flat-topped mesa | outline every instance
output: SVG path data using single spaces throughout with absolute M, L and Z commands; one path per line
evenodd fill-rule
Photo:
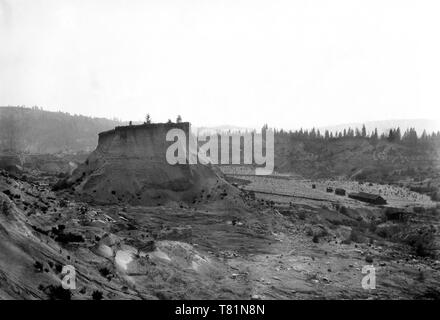
M 182 123 L 160 123 L 122 126 L 118 126 L 111 130 L 99 133 L 99 137 L 97 151 L 108 153 L 109 155 L 140 156 L 147 157 L 150 161 L 154 160 L 162 162 L 166 161 L 166 151 L 171 142 L 165 140 L 167 132 L 172 129 L 182 129 L 188 137 L 190 129 L 190 123 L 184 122 Z
M 173 141 L 166 141 L 167 132 L 172 129 L 182 129 L 188 136 L 190 128 L 190 123 L 159 123 L 155 124 L 134 125 L 119 127 L 99 134 L 99 141 L 96 150 L 92 152 L 84 164 L 78 167 L 67 181 L 67 185 L 73 185 L 76 191 L 90 200 L 100 203 L 114 203 L 125 202 L 133 204 L 152 205 L 162 204 L 171 201 L 183 201 L 192 202 L 202 194 L 211 194 L 211 199 L 215 198 L 216 190 L 220 193 L 231 186 L 224 180 L 219 172 L 211 167 L 200 164 L 180 164 L 172 165 L 167 162 L 166 151 Z

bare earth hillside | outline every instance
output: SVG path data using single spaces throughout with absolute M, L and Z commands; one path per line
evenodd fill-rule
M 36 156 L 23 153 L 2 153 L 0 174 L 0 298 L 7 299 L 408 299 L 439 299 L 440 275 L 440 211 L 438 201 L 430 192 L 435 189 L 436 151 L 423 146 L 411 153 L 403 144 L 381 141 L 373 145 L 366 139 L 352 139 L 324 144 L 306 142 L 283 144 L 278 140 L 278 151 L 285 163 L 272 176 L 254 176 L 252 168 L 236 166 L 169 165 L 164 157 L 168 144 L 164 136 L 171 126 L 188 130 L 186 123 L 176 124 L 152 124 L 118 127 L 100 134 L 97 148 L 86 158 L 69 155 Z M 376 289 L 366 289 L 362 287 L 363 269 L 367 266 L 375 268 Z M 371 204 L 349 196 L 360 191 L 384 198 L 385 204 Z M 73 267 L 76 273 L 75 289 L 62 288 L 65 267 Z M 415 170 L 401 171 L 393 183 L 384 183 L 385 173 L 397 172 L 405 165 Z M 422 154 L 425 161 L 415 161 Z
M 141 299 L 332 299 L 439 298 L 440 262 L 435 258 L 433 249 L 438 248 L 438 238 L 430 239 L 430 223 L 438 231 L 438 208 L 421 203 L 416 199 L 408 208 L 408 220 L 394 220 L 386 215 L 386 208 L 371 206 L 337 196 L 329 197 L 323 201 L 271 195 L 251 192 L 257 181 L 247 184 L 240 197 L 245 201 L 237 203 L 235 194 L 225 194 L 223 199 L 213 200 L 201 192 L 195 204 L 171 204 L 160 206 L 135 206 L 124 204 L 101 205 L 82 202 L 68 190 L 53 192 L 43 181 L 51 182 L 51 177 L 38 176 L 39 183 L 29 182 L 29 174 L 17 177 L 2 171 L 0 175 L 1 204 L 0 225 L 0 297 L 22 299 Z M 62 268 L 67 265 L 75 266 L 77 276 L 77 289 L 65 291 L 61 286 Z M 364 290 L 361 285 L 362 269 L 366 265 L 376 266 L 377 286 L 375 290 Z M 321 190 L 311 190 L 307 196 L 318 198 Z M 262 186 L 270 186 L 266 180 Z

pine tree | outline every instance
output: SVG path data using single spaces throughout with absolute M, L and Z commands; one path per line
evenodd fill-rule
M 372 133 L 371 135 L 371 139 L 374 141 L 377 141 L 379 137 L 378 136 L 378 131 L 376 127 L 375 129 Z
M 361 133 L 362 137 L 365 137 L 363 138 L 367 137 L 367 134 L 365 124 L 363 124 L 362 128 L 362 132 Z
M 395 137 L 394 137 L 396 142 L 400 142 L 401 140 L 401 131 L 399 126 L 395 131 Z

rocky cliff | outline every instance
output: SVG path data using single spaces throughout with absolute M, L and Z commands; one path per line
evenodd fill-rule
M 133 204 L 152 205 L 162 204 L 171 201 L 184 201 L 191 202 L 202 193 L 207 194 L 228 187 L 227 183 L 213 168 L 199 164 L 183 164 L 169 165 L 166 159 L 166 150 L 173 142 L 166 141 L 166 135 L 169 130 L 175 128 L 182 129 L 188 136 L 189 130 L 189 123 L 163 123 L 161 124 L 149 124 L 117 127 L 112 130 L 100 133 L 98 145 L 85 162 L 73 174 L 66 182 L 69 186 L 73 184 L 75 191 L 96 202 L 105 203 L 116 203 L 125 202 Z

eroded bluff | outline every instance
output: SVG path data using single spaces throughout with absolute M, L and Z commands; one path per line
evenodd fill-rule
M 223 178 L 219 170 L 202 164 L 182 164 L 170 165 L 166 159 L 166 151 L 173 141 L 166 141 L 166 135 L 169 130 L 175 128 L 182 129 L 188 135 L 190 128 L 188 123 L 169 123 L 165 124 L 149 124 L 118 127 L 112 130 L 100 133 L 97 148 L 90 155 L 87 160 L 74 171 L 72 175 L 60 183 L 57 187 L 70 187 L 87 199 L 99 203 L 115 203 L 126 202 L 131 204 L 148 205 L 157 205 L 172 201 L 194 202 L 201 194 L 208 195 L 213 199 L 233 188 Z

